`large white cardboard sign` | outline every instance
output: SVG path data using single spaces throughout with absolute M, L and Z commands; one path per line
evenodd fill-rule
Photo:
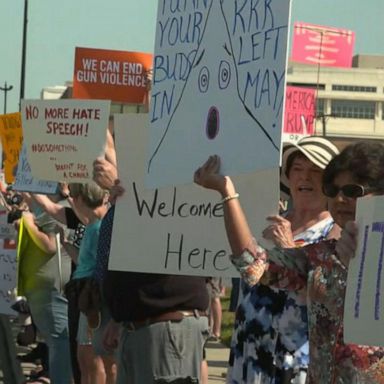
M 194 184 L 150 190 L 144 188 L 145 164 L 145 147 L 149 129 L 148 115 L 114 115 L 116 142 L 116 149 L 120 180 L 125 189 L 124 195 L 118 199 L 115 211 L 109 269 L 114 270 L 172 274 L 211 276 L 240 276 L 229 261 L 230 251 L 224 228 L 223 211 L 219 194 L 206 190 Z M 242 204 L 247 215 L 255 237 L 265 228 L 265 217 L 277 211 L 278 201 L 278 170 L 269 170 L 235 177 L 234 179 Z
M 24 144 L 20 153 L 19 158 L 15 180 L 13 185 L 13 189 L 19 191 L 36 193 L 49 194 L 55 194 L 58 190 L 58 186 L 57 182 L 39 180 L 33 177 L 31 173 L 31 168 L 27 158 L 26 145 Z
M 151 131 L 147 162 L 147 184 L 153 187 L 191 182 L 194 169 L 211 154 L 220 154 L 224 172 L 230 175 L 278 167 L 284 104 L 287 42 L 290 8 L 290 0 L 266 1 L 203 0 L 186 2 L 158 1 L 158 7 L 153 82 L 150 116 Z
M 384 346 L 384 272 L 383 268 L 384 260 L 384 196 L 379 196 L 358 199 L 356 218 L 359 230 L 358 248 L 355 256 L 351 261 L 349 266 L 344 315 L 344 342 L 365 345 Z
M 109 116 L 110 101 L 94 100 L 22 100 L 22 123 L 24 140 L 27 150 L 27 156 L 31 169 L 33 177 L 43 180 L 77 182 L 89 182 L 92 178 L 92 162 L 104 153 Z

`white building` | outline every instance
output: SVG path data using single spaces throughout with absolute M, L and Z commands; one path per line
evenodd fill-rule
M 319 67 L 315 65 L 307 65 L 291 62 L 288 67 L 287 82 L 291 85 L 315 88 L 317 95 L 317 107 L 316 134 L 326 136 L 342 146 L 356 139 L 384 139 L 384 56 L 378 56 L 356 55 L 353 60 L 353 68 Z

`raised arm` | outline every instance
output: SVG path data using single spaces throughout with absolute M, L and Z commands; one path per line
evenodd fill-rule
M 116 183 L 118 179 L 118 175 L 116 166 L 111 162 L 103 158 L 99 158 L 94 161 L 93 166 L 93 180 L 101 187 L 105 189 L 110 190 Z
M 195 183 L 205 188 L 217 191 L 221 195 L 223 203 L 225 226 L 228 240 L 233 254 L 232 261 L 236 267 L 247 281 L 250 285 L 258 283 L 268 267 L 266 251 L 259 246 L 254 238 L 250 229 L 245 215 L 240 204 L 236 190 L 232 180 L 227 176 L 220 175 L 220 159 L 217 155 L 213 155 L 194 173 L 194 179 Z M 288 251 L 276 249 L 268 253 L 268 257 L 271 261 L 265 281 L 268 285 L 273 285 L 282 289 L 290 289 L 295 290 L 300 289 L 305 285 L 306 277 L 303 273 L 305 266 L 298 267 L 298 261 L 304 259 L 301 257 L 294 263 L 292 262 L 293 258 L 292 252 Z
M 232 252 L 235 256 L 241 254 L 254 240 L 244 213 L 241 207 L 235 187 L 230 177 L 221 175 L 220 172 L 220 159 L 218 155 L 213 155 L 194 173 L 194 182 L 199 185 L 205 188 L 217 191 L 221 196 L 223 204 L 225 226 L 228 239 Z
M 48 196 L 41 194 L 31 194 L 32 199 L 47 213 L 58 221 L 66 225 L 66 220 L 65 207 L 59 204 L 52 201 Z
M 111 163 L 116 169 L 117 166 L 116 155 L 114 141 L 113 136 L 111 132 L 112 127 L 110 127 L 107 132 L 106 148 L 105 153 L 105 159 Z

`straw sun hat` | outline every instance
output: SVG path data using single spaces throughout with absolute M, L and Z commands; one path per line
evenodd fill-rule
M 287 200 L 290 194 L 289 189 L 289 185 L 286 170 L 288 159 L 295 152 L 299 151 L 309 160 L 318 167 L 322 169 L 326 167 L 333 157 L 340 153 L 335 145 L 328 140 L 322 137 L 312 136 L 302 138 L 296 143 L 287 142 L 283 143 L 282 168 L 281 166 L 280 183 L 281 197 L 283 200 Z

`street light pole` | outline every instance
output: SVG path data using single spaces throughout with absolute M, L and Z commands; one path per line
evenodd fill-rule
M 7 92 L 8 92 L 13 89 L 13 86 L 11 85 L 7 87 L 7 82 L 5 82 L 4 87 L 0 87 L 0 90 L 4 92 L 4 114 L 6 114 L 7 108 Z
M 25 81 L 25 71 L 26 57 L 27 35 L 28 13 L 28 0 L 24 0 L 24 13 L 23 30 L 22 51 L 21 71 L 20 86 L 19 110 L 21 110 L 21 100 L 24 99 Z

